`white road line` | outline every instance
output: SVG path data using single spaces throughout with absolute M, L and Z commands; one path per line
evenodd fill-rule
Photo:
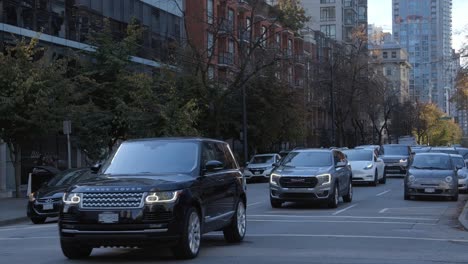
M 328 238 L 340 238 L 363 239 L 376 239 L 385 240 L 383 239 L 392 240 L 416 240 L 423 241 L 446 242 L 451 242 L 468 243 L 468 240 L 461 239 L 441 238 L 434 238 L 414 237 L 410 237 L 388 236 L 375 236 L 353 235 L 338 235 L 328 234 L 330 235 L 325 234 L 321 235 L 317 234 L 248 234 L 245 236 L 250 237 L 289 237 L 293 238 L 295 237 Z M 224 236 L 221 234 L 210 234 L 206 236 Z
M 385 208 L 391 210 L 395 209 L 400 210 L 406 210 L 423 209 L 446 209 L 449 207 L 447 206 L 436 206 L 432 207 L 401 207 L 389 208 Z
M 387 190 L 385 191 L 380 193 L 375 196 L 380 196 L 385 194 L 391 191 L 392 190 Z
M 60 237 L 56 236 L 46 236 L 42 237 L 20 237 L 0 238 L 0 241 L 17 240 L 21 240 L 38 239 L 57 239 Z
M 337 215 L 345 211 L 354 207 L 358 205 L 359 204 L 354 204 L 350 206 L 338 211 L 335 212 L 331 215 Z
M 388 209 L 389 211 L 389 208 L 385 208 L 381 210 L 380 209 L 379 213 L 385 213 Z
M 263 203 L 261 202 L 256 202 L 254 203 L 248 204 L 247 207 L 249 207 Z
M 362 216 L 334 216 L 330 215 L 326 216 L 327 215 L 319 216 L 311 216 L 291 215 L 249 215 L 249 217 L 271 217 L 288 218 L 286 217 L 295 218 L 339 218 L 360 219 L 384 219 L 405 220 L 409 220 L 430 221 L 439 221 L 439 219 L 437 218 L 426 218 L 406 217 L 387 217 L 381 216 L 383 217 Z
M 369 221 L 352 221 L 348 220 L 344 221 L 332 220 L 266 220 L 250 219 L 247 221 L 252 222 L 270 222 L 291 223 L 347 223 L 368 224 L 385 224 L 406 225 L 414 225 L 416 224 L 421 225 L 425 225 L 434 226 L 438 224 L 426 223 L 404 222 L 400 222 L 394 221 L 396 222 L 389 221 L 385 222 Z
M 53 223 L 51 224 L 40 225 L 30 226 L 19 226 L 8 228 L 4 228 L 0 229 L 0 232 L 5 231 L 12 231 L 21 230 L 38 229 L 53 228 L 57 228 L 57 223 Z

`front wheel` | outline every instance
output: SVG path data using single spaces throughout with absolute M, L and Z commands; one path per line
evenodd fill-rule
M 343 201 L 347 203 L 352 202 L 353 194 L 353 188 L 351 180 L 350 181 L 347 194 L 343 196 Z
M 283 203 L 281 200 L 270 197 L 270 201 L 272 208 L 280 208 L 282 207 L 282 203 Z
M 187 212 L 184 223 L 184 228 L 179 244 L 172 248 L 173 253 L 177 258 L 182 259 L 190 259 L 195 258 L 198 254 L 200 249 L 201 239 L 201 223 L 200 219 L 199 214 L 195 208 L 191 207 Z
M 374 175 L 374 181 L 370 184 L 373 186 L 377 186 L 379 181 L 378 180 L 378 172 L 376 169 Z
M 82 245 L 78 244 L 61 241 L 61 248 L 64 255 L 65 256 L 70 259 L 81 259 L 89 257 L 93 249 L 92 247 Z
M 246 210 L 244 202 L 241 199 L 238 203 L 236 213 L 233 217 L 233 218 L 229 226 L 224 229 L 223 232 L 225 240 L 231 243 L 237 243 L 241 242 L 244 238 L 246 231 Z
M 384 170 L 383 177 L 379 182 L 381 184 L 386 184 L 386 174 Z
M 339 190 L 338 185 L 336 182 L 334 185 L 334 189 L 333 193 L 331 193 L 329 198 L 328 205 L 329 208 L 336 208 L 338 207 L 339 199 Z
M 454 201 L 458 201 L 458 195 L 459 197 L 458 193 L 450 198 L 452 199 L 450 200 Z
M 46 217 L 33 216 L 30 218 L 33 223 L 36 224 L 44 224 L 46 220 Z

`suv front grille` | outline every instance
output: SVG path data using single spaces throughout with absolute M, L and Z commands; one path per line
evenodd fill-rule
M 136 193 L 120 193 L 83 193 L 82 204 L 82 208 L 140 208 L 142 204 L 144 195 L 140 192 Z
M 281 177 L 279 181 L 281 186 L 285 188 L 313 188 L 317 185 L 318 181 L 316 177 Z

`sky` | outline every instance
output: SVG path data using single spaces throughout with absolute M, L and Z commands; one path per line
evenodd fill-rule
M 452 38 L 453 42 L 452 43 L 453 48 L 458 51 L 462 47 L 463 43 L 467 43 L 468 41 L 465 37 L 468 33 L 468 17 L 466 13 L 468 12 L 468 0 L 452 0 L 453 4 L 452 13 L 452 29 L 453 27 Z M 392 24 L 392 0 L 368 0 L 368 20 L 369 24 L 374 24 L 377 26 L 383 26 L 384 31 L 391 32 Z

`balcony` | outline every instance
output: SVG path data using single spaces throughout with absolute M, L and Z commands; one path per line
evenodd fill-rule
M 246 12 L 251 10 L 251 7 L 248 1 L 246 0 L 238 0 L 238 11 L 242 13 L 242 12 Z
M 224 52 L 220 52 L 218 56 L 218 67 L 229 67 L 233 65 L 234 61 L 234 54 L 232 53 Z

